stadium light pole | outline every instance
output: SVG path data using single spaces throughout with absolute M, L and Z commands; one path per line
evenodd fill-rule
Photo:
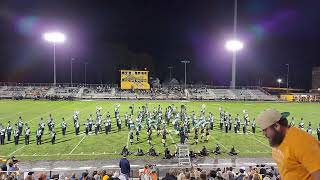
M 279 84 L 279 89 L 281 87 L 282 79 L 278 78 L 277 81 Z
M 236 52 L 242 49 L 243 48 L 243 44 L 241 41 L 237 40 L 237 0 L 234 0 L 234 16 L 233 33 L 233 38 L 235 39 L 227 41 L 225 45 L 226 49 L 232 52 L 233 53 L 232 60 L 232 73 L 231 88 L 234 89 L 236 85 Z
M 85 85 L 86 87 L 87 77 L 87 68 L 88 62 L 84 62 L 85 68 Z
M 170 66 L 168 67 L 169 71 L 169 83 L 171 80 L 172 76 L 172 72 L 173 66 Z
M 71 58 L 70 63 L 71 67 L 70 65 L 71 69 L 70 76 L 70 81 L 72 87 L 73 80 L 72 82 L 73 78 L 73 62 L 75 59 L 76 58 Z
M 187 64 L 191 62 L 188 60 L 184 60 L 180 62 L 183 63 L 184 63 L 185 67 L 185 79 L 184 86 L 186 90 L 186 78 L 187 80 L 186 70 Z
M 64 42 L 66 38 L 64 34 L 59 32 L 48 32 L 43 34 L 43 39 L 47 41 L 48 42 L 53 44 L 53 52 L 54 68 L 54 86 L 56 86 L 56 58 L 55 51 L 56 53 L 55 47 L 57 43 L 62 43 Z

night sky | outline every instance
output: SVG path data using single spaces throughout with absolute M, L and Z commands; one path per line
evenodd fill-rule
M 158 77 L 162 83 L 170 78 L 168 66 L 173 66 L 173 76 L 180 80 L 184 81 L 184 65 L 179 62 L 183 59 L 190 59 L 191 63 L 188 67 L 187 74 L 189 83 L 208 83 L 219 86 L 228 85 L 231 79 L 231 66 L 232 54 L 224 48 L 224 42 L 232 37 L 233 27 L 233 0 L 106 0 L 88 1 L 76 0 L 72 1 L 62 0 L 0 0 L 0 81 L 21 82 L 53 82 L 53 46 L 42 39 L 42 34 L 47 31 L 56 30 L 66 33 L 67 41 L 56 46 L 57 68 L 57 83 L 70 83 L 70 59 L 74 57 L 74 82 L 84 83 L 84 62 L 88 62 L 87 71 L 87 83 L 119 83 L 119 69 L 149 69 L 151 77 Z M 290 64 L 290 87 L 307 89 L 311 87 L 311 67 L 320 65 L 319 53 L 320 49 L 320 0 L 303 1 L 299 0 L 238 0 L 238 38 L 244 42 L 244 49 L 237 55 L 237 85 L 246 86 L 258 85 L 260 79 L 262 86 L 277 86 L 276 79 L 280 77 L 285 81 L 287 69 L 286 64 Z

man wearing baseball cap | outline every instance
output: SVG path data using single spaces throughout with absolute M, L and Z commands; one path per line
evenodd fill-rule
M 280 172 L 281 180 L 290 180 L 294 179 L 305 180 L 320 180 L 320 143 L 313 136 L 302 130 L 294 127 L 289 127 L 287 118 L 290 114 L 289 112 L 285 112 L 281 113 L 274 109 L 266 109 L 259 114 L 257 118 L 257 122 L 258 126 L 262 129 L 264 136 L 268 139 L 269 143 L 272 148 L 272 155 L 275 162 L 276 162 Z

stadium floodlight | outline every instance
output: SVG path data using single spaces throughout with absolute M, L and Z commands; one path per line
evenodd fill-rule
M 233 27 L 233 39 L 226 42 L 225 47 L 228 51 L 231 51 L 233 55 L 232 58 L 232 79 L 230 85 L 231 88 L 234 89 L 235 89 L 236 83 L 236 52 L 242 49 L 244 45 L 243 44 L 240 40 L 237 39 L 237 10 L 238 12 L 237 4 L 237 0 L 234 0 L 234 10 Z
M 238 51 L 242 49 L 244 45 L 243 44 L 241 41 L 234 39 L 236 40 L 230 40 L 226 42 L 225 46 L 227 50 L 234 52 Z
M 282 81 L 282 79 L 278 78 L 277 81 L 279 84 L 279 88 L 280 88 Z
M 225 47 L 227 50 L 233 52 L 232 65 L 232 73 L 231 88 L 234 89 L 236 85 L 236 52 L 242 49 L 243 47 L 243 43 L 241 41 L 237 40 L 230 40 L 226 42 Z
M 55 47 L 56 43 L 61 43 L 65 42 L 66 38 L 64 34 L 59 32 L 48 32 L 43 34 L 43 39 L 47 41 L 48 42 L 53 44 L 53 52 L 54 68 L 54 86 L 56 86 L 56 63 L 55 58 L 56 60 L 55 55 Z
M 47 32 L 49 33 L 44 33 L 43 38 L 47 41 L 53 43 L 63 43 L 65 40 L 66 39 L 64 34 L 59 32 Z

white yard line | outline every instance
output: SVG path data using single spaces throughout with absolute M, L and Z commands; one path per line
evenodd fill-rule
M 70 106 L 75 104 L 75 102 L 72 104 L 68 104 L 64 106 L 62 106 L 51 111 L 46 112 L 41 114 L 40 115 L 33 118 L 28 121 L 29 122 L 42 116 L 43 115 L 47 114 L 48 113 L 54 112 L 61 109 L 67 107 L 65 106 Z M 19 150 L 25 147 L 24 145 L 23 147 L 16 150 L 8 155 L 9 156 L 10 156 L 15 153 Z
M 74 151 L 81 143 L 87 136 L 88 135 L 84 135 L 84 136 L 78 143 L 69 153 L 70 156 Z M 102 118 L 113 106 L 111 105 L 108 109 L 108 111 L 106 111 L 102 114 Z M 87 108 L 82 108 L 84 109 L 86 109 L 92 106 L 88 106 Z
M 174 144 L 176 148 L 177 150 L 177 146 L 171 135 L 172 130 L 169 134 L 170 139 L 171 139 L 173 144 Z
M 252 137 L 257 141 L 269 149 L 272 149 L 269 145 L 263 142 L 256 138 L 252 132 L 251 131 L 247 131 L 253 136 L 250 137 Z
M 84 136 L 75 147 L 71 150 L 69 154 L 73 154 L 72 153 L 81 143 L 85 138 L 86 136 L 85 134 Z
M 12 156 L 13 154 L 22 149 L 26 146 L 25 145 L 23 146 L 9 154 L 8 157 Z
M 128 132 L 127 141 L 127 148 L 129 148 L 129 141 L 130 131 Z
M 215 138 L 213 137 L 215 136 L 211 136 L 214 140 L 226 150 L 228 150 L 222 143 Z

